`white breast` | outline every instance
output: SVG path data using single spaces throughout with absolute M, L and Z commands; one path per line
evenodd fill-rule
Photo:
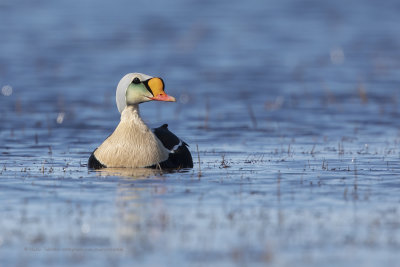
M 121 121 L 111 136 L 109 136 L 95 152 L 95 156 L 100 162 L 108 167 L 145 167 L 154 165 L 168 159 L 169 152 L 156 137 L 142 120 L 139 115 L 137 106 L 130 106 L 125 108 L 121 114 Z

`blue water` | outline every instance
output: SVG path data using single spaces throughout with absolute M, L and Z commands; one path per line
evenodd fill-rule
M 0 250 L 0 266 L 69 266 L 73 265 L 126 266 L 131 263 L 142 266 L 294 266 L 395 266 L 399 260 L 400 236 L 400 187 L 398 182 L 400 167 L 400 90 L 400 36 L 398 32 L 400 4 L 396 1 L 196 1 L 57 1 L 42 0 L 38 1 L 3 1 L 0 5 Z M 167 122 L 171 130 L 189 144 L 196 165 L 192 170 L 164 173 L 125 169 L 89 171 L 86 166 L 89 155 L 114 129 L 119 119 L 114 97 L 118 80 L 127 72 L 140 72 L 164 78 L 167 93 L 179 99 L 178 103 L 147 103 L 140 106 L 143 117 L 153 128 Z

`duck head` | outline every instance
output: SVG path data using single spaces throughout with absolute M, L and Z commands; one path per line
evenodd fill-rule
M 162 79 L 157 77 L 153 77 L 145 74 L 139 73 L 129 73 L 124 76 L 120 81 L 117 88 L 116 93 L 116 101 L 118 109 L 120 113 L 124 110 L 126 106 L 131 105 L 136 105 L 141 103 L 155 100 L 158 101 L 165 101 L 176 102 L 175 98 L 166 94 L 164 90 L 164 83 Z

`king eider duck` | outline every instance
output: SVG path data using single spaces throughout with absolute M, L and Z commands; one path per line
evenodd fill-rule
M 145 167 L 167 169 L 190 168 L 194 167 L 191 155 L 187 147 L 188 145 L 171 132 L 166 124 L 152 130 L 146 125 L 140 116 L 139 111 L 139 104 L 154 100 L 175 102 L 175 98 L 164 93 L 164 83 L 161 78 L 153 77 L 139 73 L 128 73 L 120 81 L 117 87 L 116 94 L 116 101 L 118 109 L 121 114 L 120 122 L 112 134 L 96 149 L 92 153 L 88 161 L 88 167 L 94 169 L 107 168 L 132 168 Z

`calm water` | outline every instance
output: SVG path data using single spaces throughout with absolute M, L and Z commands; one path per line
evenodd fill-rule
M 100 3 L 96 1 L 1 1 L 0 6 L 0 189 L 0 266 L 76 265 L 123 266 L 133 262 L 141 266 L 253 266 L 260 265 L 283 266 L 395 266 L 400 259 L 400 185 L 400 106 L 400 37 L 398 33 L 400 5 L 397 1 L 279 1 L 130 1 L 124 0 Z M 195 162 L 195 169 L 171 173 L 154 173 L 138 170 L 87 171 L 86 164 L 88 156 L 112 131 L 118 123 L 119 115 L 114 100 L 115 88 L 120 78 L 127 72 L 141 72 L 165 78 L 167 93 L 179 98 L 178 103 L 146 103 L 141 106 L 144 118 L 153 127 L 168 122 L 172 131 L 189 143 Z

